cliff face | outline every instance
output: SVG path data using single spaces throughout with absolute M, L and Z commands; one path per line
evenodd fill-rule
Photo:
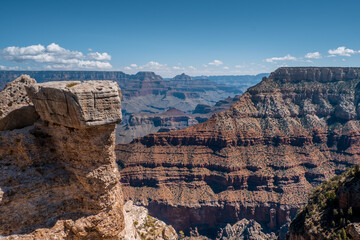
M 18 130 L 1 132 L 0 145 L 1 164 L 0 184 L 0 235 L 12 237 L 16 233 L 18 238 L 31 239 L 35 238 L 52 239 L 63 239 L 67 238 L 78 239 L 120 238 L 125 225 L 123 213 L 123 200 L 114 152 L 115 142 L 115 126 L 121 119 L 121 106 L 119 89 L 116 83 L 110 82 L 93 81 L 84 83 L 57 82 L 31 85 L 27 88 L 28 94 L 41 118 L 42 122 L 30 127 Z
M 282 225 L 289 222 L 299 208 L 306 203 L 308 192 L 320 183 L 344 171 L 346 167 L 359 163 L 360 141 L 359 142 L 360 125 L 358 120 L 360 116 L 359 68 L 280 68 L 241 96 L 238 102 L 226 111 L 216 114 L 204 123 L 186 129 L 173 132 L 152 134 L 136 140 L 129 145 L 117 145 L 117 161 L 123 168 L 121 172 L 124 196 L 148 207 L 151 213 L 162 218 L 179 230 L 184 230 L 197 226 L 200 234 L 215 235 L 216 231 L 228 223 L 234 223 L 243 218 L 253 219 L 275 232 Z

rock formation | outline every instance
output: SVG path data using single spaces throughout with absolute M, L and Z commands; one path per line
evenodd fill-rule
M 125 239 L 128 240 L 146 239 L 153 240 L 177 240 L 178 238 L 177 234 L 174 228 L 155 218 L 150 216 L 147 209 L 143 207 L 135 206 L 132 201 L 127 201 L 124 206 L 125 224 L 125 230 L 126 234 Z
M 0 132 L 0 235 L 2 239 L 142 239 L 138 233 L 139 229 L 134 229 L 134 212 L 145 212 L 131 204 L 124 209 L 118 167 L 115 161 L 115 127 L 121 120 L 121 98 L 119 86 L 114 82 L 106 81 L 68 82 L 64 81 L 27 85 L 27 92 L 42 120 L 32 126 L 11 131 Z M 177 233 L 170 227 L 156 220 L 152 220 L 165 229 L 167 239 L 174 239 Z M 148 234 L 147 229 L 142 229 L 143 234 Z M 159 239 L 165 239 L 161 231 Z
M 35 80 L 26 75 L 21 76 L 12 82 L 7 84 L 2 92 L 0 92 L 0 131 L 6 130 L 10 130 L 18 128 L 22 128 L 26 126 L 32 125 L 39 117 L 34 108 L 31 104 L 31 102 L 26 93 L 25 86 L 29 86 L 35 84 L 36 82 Z
M 324 183 L 314 190 L 312 194 L 310 195 L 308 204 L 300 211 L 290 225 L 290 229 L 288 235 L 289 240 L 331 239 L 360 239 L 360 169 L 360 165 L 355 166 L 343 174 L 334 178 L 329 181 Z
M 263 230 L 260 224 L 253 220 L 242 219 L 236 223 L 232 226 L 229 223 L 225 228 L 221 229 L 219 237 L 217 237 L 217 240 L 245 240 L 243 239 L 250 240 L 273 240 L 277 239 L 277 238 L 274 233 L 268 234 L 263 233 L 262 230 Z
M 0 205 L 0 235 L 23 234 L 28 234 L 39 228 L 47 228 L 33 233 L 35 238 L 56 235 L 63 237 L 95 239 L 100 237 L 107 238 L 119 237 L 124 227 L 124 222 L 122 210 L 123 201 L 114 152 L 115 126 L 121 119 L 121 104 L 118 86 L 113 82 L 88 82 L 84 83 L 55 82 L 32 85 L 27 88 L 30 97 L 43 122 L 32 129 L 23 129 L 11 132 L 3 132 L 1 140 L 2 146 L 1 151 L 2 171 L 1 188 L 3 192 Z
M 121 178 L 125 198 L 148 207 L 150 213 L 173 225 L 178 231 L 196 227 L 202 235 L 215 236 L 217 231 L 228 223 L 232 224 L 244 218 L 253 219 L 273 231 L 278 231 L 282 225 L 288 223 L 300 207 L 306 203 L 309 191 L 322 182 L 344 171 L 347 167 L 360 162 L 360 125 L 358 120 L 360 116 L 360 68 L 312 68 L 279 68 L 259 84 L 251 88 L 228 110 L 214 115 L 206 122 L 186 129 L 167 133 L 156 133 L 135 140 L 130 144 L 117 146 L 117 160 L 122 169 Z

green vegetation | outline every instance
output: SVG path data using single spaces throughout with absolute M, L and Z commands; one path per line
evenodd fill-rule
M 74 83 L 69 83 L 65 86 L 68 88 L 70 88 L 79 84 L 80 83 L 72 82 Z
M 339 200 L 339 191 L 346 189 L 350 186 L 353 186 L 360 183 L 360 168 L 358 165 L 353 167 L 341 175 L 335 177 L 329 181 L 324 183 L 315 189 L 310 195 L 308 203 L 306 206 L 299 210 L 297 215 L 291 224 L 290 230 L 295 233 L 303 235 L 305 232 L 313 236 L 318 239 L 350 239 L 350 237 L 346 231 L 346 226 L 350 223 L 359 221 L 359 214 L 353 208 L 350 203 L 346 205 L 341 204 L 342 208 L 340 207 Z

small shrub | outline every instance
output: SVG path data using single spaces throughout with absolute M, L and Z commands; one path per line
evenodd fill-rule
M 70 88 L 79 84 L 80 83 L 72 82 L 74 83 L 69 83 L 65 86 L 68 88 Z

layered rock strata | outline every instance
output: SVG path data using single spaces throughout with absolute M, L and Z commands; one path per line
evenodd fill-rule
M 119 180 L 120 176 L 115 160 L 115 126 L 121 119 L 121 105 L 120 90 L 115 82 L 93 81 L 85 83 L 75 82 L 57 82 L 31 85 L 27 88 L 28 94 L 40 116 L 42 121 L 33 126 L 19 130 L 1 132 L 0 142 L 1 146 L 0 151 L 1 160 L 0 171 L 0 235 L 4 237 L 22 239 L 121 239 L 124 233 L 123 197 Z
M 121 169 L 124 197 L 149 207 L 150 213 L 173 225 L 178 231 L 196 227 L 201 235 L 215 236 L 220 227 L 237 222 L 242 218 L 253 219 L 275 232 L 284 224 L 289 223 L 300 207 L 306 203 L 309 191 L 320 183 L 344 171 L 347 167 L 360 162 L 360 124 L 358 120 L 360 111 L 360 68 L 279 68 L 259 84 L 251 88 L 240 97 L 239 101 L 226 111 L 216 114 L 204 123 L 186 129 L 173 132 L 152 134 L 135 140 L 130 144 L 117 146 L 117 159 Z

